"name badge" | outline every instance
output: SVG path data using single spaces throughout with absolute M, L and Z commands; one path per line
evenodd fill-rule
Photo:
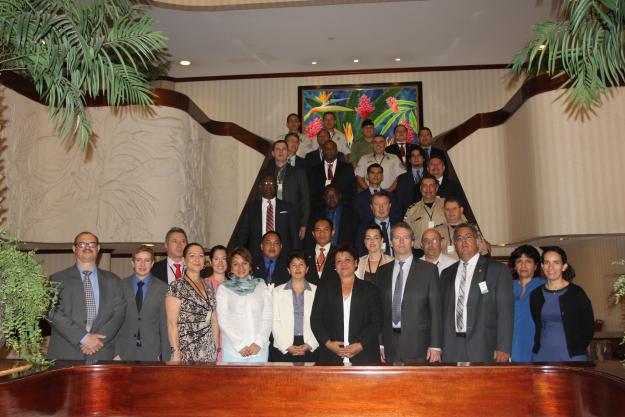
M 447 247 L 447 251 L 448 253 L 452 253 L 455 252 L 455 246 L 453 245 L 448 245 Z
M 487 294 L 489 291 L 487 287 L 487 285 L 485 281 L 481 281 L 483 282 L 479 282 L 479 287 L 482 294 Z
M 433 221 L 428 221 L 428 228 L 434 228 L 435 226 Z

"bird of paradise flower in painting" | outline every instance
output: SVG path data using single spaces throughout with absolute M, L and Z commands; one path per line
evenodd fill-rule
M 408 129 L 408 141 L 413 142 L 417 140 L 417 133 L 422 122 L 419 118 L 420 86 L 411 85 L 406 87 L 396 86 L 369 88 L 354 88 L 348 87 L 342 88 L 322 89 L 316 88 L 303 91 L 303 112 L 304 132 L 312 141 L 323 127 L 322 118 L 325 112 L 334 112 L 337 118 L 337 124 L 336 128 L 344 133 L 350 146 L 354 141 L 362 140 L 362 133 L 360 127 L 363 120 L 370 119 L 374 122 L 377 134 L 385 136 L 388 142 L 392 143 L 393 130 L 399 123 Z

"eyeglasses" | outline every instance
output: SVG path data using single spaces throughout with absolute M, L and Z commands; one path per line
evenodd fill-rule
M 81 248 L 95 248 L 99 245 L 98 244 L 97 242 L 87 242 L 81 241 L 76 243 L 75 242 L 75 246 Z
M 469 234 L 466 235 L 458 236 L 454 238 L 454 241 L 457 242 L 467 241 L 476 239 L 476 236 Z

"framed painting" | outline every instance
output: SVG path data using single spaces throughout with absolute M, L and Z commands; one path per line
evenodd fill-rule
M 388 144 L 392 143 L 393 131 L 398 124 L 406 126 L 408 130 L 408 143 L 416 142 L 419 129 L 423 126 L 423 115 L 422 82 L 405 82 L 403 83 L 357 84 L 345 85 L 307 86 L 298 86 L 298 109 L 303 131 L 310 139 L 314 138 L 323 127 L 323 114 L 327 112 L 333 112 L 337 119 L 336 128 L 345 134 L 349 145 L 358 140 L 362 140 L 361 123 L 367 119 L 371 119 L 375 126 L 376 134 L 386 136 Z

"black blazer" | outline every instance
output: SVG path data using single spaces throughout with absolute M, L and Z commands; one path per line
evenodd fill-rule
M 444 163 L 446 167 L 447 165 L 447 158 L 445 153 L 446 152 L 442 150 L 431 145 L 429 157 L 427 158 L 425 163 L 427 164 L 431 158 L 431 157 L 435 156 L 443 160 Z M 427 155 L 427 150 L 426 153 Z
M 349 360 L 353 363 L 366 364 L 380 363 L 379 334 L 382 323 L 381 303 L 379 290 L 374 284 L 356 278 L 352 289 L 349 326 L 349 344 L 361 343 L 364 350 Z M 332 364 L 341 364 L 343 359 L 324 347 L 327 341 L 344 341 L 343 312 L 343 300 L 340 280 L 337 279 L 317 288 L 310 318 L 311 328 L 319 344 L 319 363 Z
M 338 188 L 342 195 L 342 201 L 345 206 L 352 207 L 353 200 L 356 193 L 356 179 L 352 165 L 338 160 L 331 184 Z M 322 207 L 324 203 L 322 199 L 323 191 L 325 187 L 326 177 L 326 172 L 324 168 L 324 164 L 320 163 L 311 168 L 311 176 L 309 181 L 311 196 L 311 205 L 313 209 Z
M 587 347 L 591 341 L 595 331 L 594 317 L 591 302 L 582 288 L 574 284 L 570 283 L 567 288 L 566 292 L 559 297 L 560 308 L 568 352 L 571 357 L 586 354 Z M 535 324 L 535 333 L 533 353 L 538 353 L 540 349 L 541 331 L 542 325 L 541 312 L 545 301 L 543 291 L 544 286 L 540 286 L 533 290 L 530 296 L 530 308 L 533 320 Z
M 313 284 L 318 285 L 338 278 L 334 265 L 334 255 L 337 247 L 331 246 L 328 252 L 321 275 L 317 274 L 316 263 L 316 259 L 314 247 L 315 245 L 310 249 L 305 250 L 306 263 L 308 267 L 308 272 L 306 275 L 306 280 Z
M 416 145 L 417 144 L 406 143 L 406 158 L 402 159 L 399 145 L 397 143 L 393 143 L 395 144 L 390 145 L 385 148 L 386 153 L 391 153 L 398 156 L 398 157 L 404 165 L 407 165 L 407 159 L 409 160 L 410 156 L 409 156 L 411 151 Z
M 287 283 L 286 282 L 290 280 L 290 276 L 287 269 L 287 265 L 285 256 L 281 254 L 276 260 L 276 264 L 272 278 L 272 283 L 276 286 Z M 252 273 L 252 277 L 260 278 L 264 279 L 267 284 L 270 284 L 267 282 L 268 272 L 264 264 L 264 259 L 262 256 L 259 258 L 254 258 L 254 265 Z
M 350 208 L 342 204 L 342 210 L 340 222 L 338 228 L 337 246 L 344 243 L 355 244 L 358 226 L 356 217 Z M 307 249 L 314 249 L 316 243 L 312 235 L 312 230 L 317 219 L 326 218 L 326 207 L 325 206 L 316 209 L 311 216 L 304 243 L 304 247 Z M 334 225 L 335 233 L 337 229 L 337 225 Z
M 464 193 L 461 187 L 459 182 L 454 180 L 443 177 L 443 178 L 437 192 L 437 196 L 438 196 L 444 199 L 451 197 L 456 198 L 461 201 L 463 207 L 467 207 L 466 203 L 466 198 Z
M 255 258 L 262 258 L 260 246 L 262 238 L 262 207 L 261 200 L 247 204 L 244 209 L 241 222 L 235 234 L 235 245 L 247 247 Z M 290 203 L 276 199 L 275 216 L 275 230 L 281 235 L 282 252 L 287 253 L 292 249 L 297 249 L 301 248 L 296 221 L 295 211 Z
M 409 167 L 407 172 L 402 174 L 397 177 L 397 186 L 395 193 L 401 215 L 401 218 L 403 218 L 409 206 L 421 200 L 422 196 L 420 190 L 420 181 L 416 182 Z
M 359 224 L 367 223 L 373 220 L 374 216 L 371 207 L 372 194 L 368 188 L 356 194 L 353 201 L 354 213 L 357 215 Z M 390 198 L 391 206 L 391 210 L 390 214 L 391 220 L 394 223 L 403 219 L 403 215 L 401 211 L 401 207 L 394 193 L 384 190 L 379 191 Z
M 296 223 L 298 227 L 307 226 L 310 215 L 310 195 L 308 183 L 308 172 L 302 167 L 294 167 L 287 164 L 282 186 L 282 196 L 281 200 L 290 203 L 296 211 Z M 271 159 L 264 173 L 270 173 L 277 177 L 277 168 L 273 159 Z
M 152 276 L 157 278 L 162 281 L 166 284 L 168 284 L 167 261 L 167 257 L 157 262 L 155 262 L 150 272 Z M 201 270 L 199 275 L 203 278 L 212 275 L 212 270 L 209 266 Z
M 316 150 L 311 151 L 306 154 L 304 159 L 307 166 L 308 172 L 316 165 L 320 164 L 323 161 L 320 154 L 320 152 L 317 148 Z M 345 159 L 343 152 L 339 152 L 337 159 L 340 161 L 344 161 Z

